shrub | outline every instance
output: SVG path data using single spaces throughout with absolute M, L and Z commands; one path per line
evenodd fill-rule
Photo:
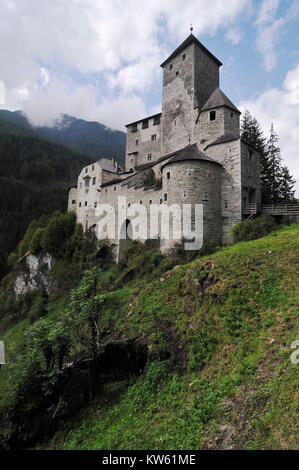
M 164 259 L 164 255 L 159 251 L 157 251 L 153 253 L 151 259 L 152 264 L 157 267 L 161 262 Z
M 37 320 L 41 317 L 47 314 L 46 303 L 47 305 L 47 298 L 39 295 L 34 299 L 34 301 L 30 310 L 27 316 L 28 320 L 29 318 L 30 323 L 32 323 Z
M 18 255 L 14 252 L 10 254 L 7 259 L 7 263 L 10 268 L 13 268 L 15 264 L 16 264 L 18 260 Z
M 70 244 L 69 238 L 73 235 L 76 227 L 76 216 L 74 212 L 70 212 L 65 214 L 56 215 L 51 218 L 43 234 L 41 241 L 41 245 L 43 250 L 50 253 L 55 257 L 64 257 L 68 251 Z
M 33 254 L 37 254 L 41 252 L 42 251 L 42 247 L 41 242 L 45 229 L 43 228 L 37 228 L 32 237 L 29 245 L 29 249 Z
M 256 219 L 240 222 L 234 226 L 231 230 L 231 236 L 234 243 L 242 241 L 247 241 L 256 239 L 264 236 L 268 234 L 275 229 L 277 225 L 275 221 L 271 216 L 267 215 L 263 215 L 256 218 Z

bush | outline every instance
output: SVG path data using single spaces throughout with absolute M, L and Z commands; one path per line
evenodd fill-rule
M 264 236 L 268 234 L 274 230 L 277 226 L 275 220 L 271 216 L 263 215 L 256 218 L 256 219 L 240 222 L 234 226 L 231 230 L 231 236 L 234 243 L 242 241 L 247 241 L 256 239 Z
M 164 255 L 159 251 L 157 251 L 153 253 L 151 259 L 152 264 L 157 267 L 161 262 L 164 259 Z
M 30 323 L 32 323 L 37 320 L 48 313 L 46 308 L 47 302 L 47 298 L 42 296 L 38 295 L 35 299 L 27 317 L 29 319 Z
M 45 231 L 45 228 L 37 228 L 32 237 L 29 245 L 29 249 L 33 254 L 37 254 L 41 252 L 42 251 L 42 247 L 41 242 L 43 235 Z
M 14 252 L 10 254 L 7 259 L 7 263 L 10 268 L 13 268 L 15 264 L 16 264 L 18 260 L 18 255 Z
M 50 253 L 55 257 L 64 257 L 70 247 L 70 238 L 74 233 L 76 226 L 76 216 L 74 212 L 70 212 L 65 214 L 55 215 L 51 218 L 43 234 L 41 241 L 41 245 L 43 250 Z

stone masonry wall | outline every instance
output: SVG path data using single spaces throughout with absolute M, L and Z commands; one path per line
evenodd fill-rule
M 261 193 L 260 170 L 260 154 L 245 143 L 241 141 L 241 169 L 242 191 L 242 204 L 245 205 L 248 203 L 257 203 L 260 210 L 261 205 Z
M 154 125 L 154 118 L 150 118 L 148 124 L 148 128 L 142 129 L 142 121 L 137 123 L 137 131 L 132 133 L 132 125 L 127 128 L 126 160 L 125 169 L 128 171 L 136 166 L 156 160 L 161 157 L 161 123 L 157 125 Z M 133 152 L 138 152 L 138 155 L 129 155 Z M 148 155 L 152 155 L 149 161 Z
M 213 92 L 219 85 L 219 65 L 196 44 L 194 47 L 194 107 L 201 109 L 202 107 L 207 101 Z
M 163 69 L 163 84 L 162 107 L 162 156 L 185 147 L 190 143 L 194 143 L 194 130 L 196 115 L 194 108 L 194 45 L 192 44 L 170 62 L 165 65 Z
M 222 182 L 221 198 L 222 208 L 223 242 L 224 244 L 230 243 L 229 231 L 233 225 L 242 220 L 241 193 L 241 142 L 239 138 L 233 141 L 221 144 L 210 146 L 205 150 L 206 154 L 223 165 L 224 171 Z

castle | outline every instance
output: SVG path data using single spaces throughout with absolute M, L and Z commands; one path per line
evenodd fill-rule
M 68 210 L 76 212 L 78 222 L 82 224 L 85 230 L 95 226 L 99 220 L 97 208 L 102 204 L 111 204 L 118 211 L 118 196 L 126 196 L 127 206 L 134 204 L 142 204 L 149 208 L 153 204 L 180 204 L 203 204 L 202 223 L 203 239 L 216 244 L 229 244 L 229 234 L 231 227 L 241 220 L 245 207 L 250 203 L 255 203 L 259 209 L 261 196 L 260 183 L 260 154 L 240 138 L 240 112 L 219 88 L 219 70 L 222 64 L 191 32 L 185 41 L 162 63 L 163 77 L 162 112 L 128 124 L 127 129 L 125 168 L 120 168 L 115 161 L 104 158 L 83 168 L 78 178 L 77 186 L 70 189 L 69 193 Z M 110 241 L 119 256 L 122 242 L 116 237 Z M 160 247 L 166 251 L 176 240 L 166 241 L 159 238 Z M 131 222 L 129 217 L 126 226 Z

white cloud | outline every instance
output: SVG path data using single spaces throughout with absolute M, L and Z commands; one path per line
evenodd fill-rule
M 132 100 L 136 103 L 135 95 L 147 92 L 159 76 L 159 65 L 188 34 L 190 22 L 194 22 L 194 34 L 214 34 L 218 29 L 222 29 L 230 42 L 237 43 L 240 37 L 237 22 L 251 4 L 251 0 L 187 0 L 142 0 L 42 0 L 0 0 L 1 27 L 0 32 L 0 43 L 6 47 L 0 47 L 0 79 L 5 83 L 7 94 L 6 107 L 10 109 L 23 107 L 26 99 L 26 111 L 32 114 L 32 119 L 51 120 L 57 111 L 66 112 L 70 109 L 78 112 L 87 113 L 85 102 L 89 102 L 91 109 L 99 109 L 100 104 L 96 105 L 89 100 L 95 100 L 103 106 L 109 101 L 123 103 Z M 118 116 L 122 111 L 117 111 L 114 125 L 118 125 Z M 56 97 L 53 83 L 59 83 Z M 76 104 L 71 102 L 81 97 L 82 101 Z M 28 94 L 21 93 L 26 89 Z
M 299 195 L 299 164 L 298 153 L 299 131 L 299 61 L 297 66 L 288 72 L 282 85 L 281 88 L 273 88 L 266 91 L 259 96 L 241 103 L 239 107 L 242 110 L 248 109 L 253 116 L 259 121 L 267 137 L 268 137 L 271 124 L 273 122 L 275 131 L 279 134 L 282 157 L 297 181 L 296 187 L 297 191 L 297 198 Z
M 255 23 L 257 27 L 256 47 L 262 56 L 265 69 L 269 72 L 275 68 L 277 64 L 277 55 L 276 46 L 281 36 L 284 27 L 286 27 L 288 23 L 294 20 L 299 15 L 299 5 L 297 0 L 293 0 L 291 4 L 288 7 L 284 15 L 278 18 L 276 18 L 280 4 L 280 0 L 263 0 L 263 1 L 257 15 L 257 19 Z
M 258 30 L 256 41 L 257 50 L 262 54 L 263 58 L 264 66 L 267 71 L 270 71 L 274 69 L 277 63 L 277 59 L 275 47 L 279 39 L 280 32 L 286 21 L 284 18 L 275 19 L 280 0 L 263 0 L 262 4 L 259 10 L 256 23 Z
M 275 16 L 276 13 L 280 2 L 280 0 L 264 0 L 260 8 L 257 19 L 256 24 L 262 24 L 271 22 Z
M 234 45 L 238 44 L 241 40 L 242 37 L 241 32 L 239 28 L 232 28 L 227 31 L 226 38 Z

